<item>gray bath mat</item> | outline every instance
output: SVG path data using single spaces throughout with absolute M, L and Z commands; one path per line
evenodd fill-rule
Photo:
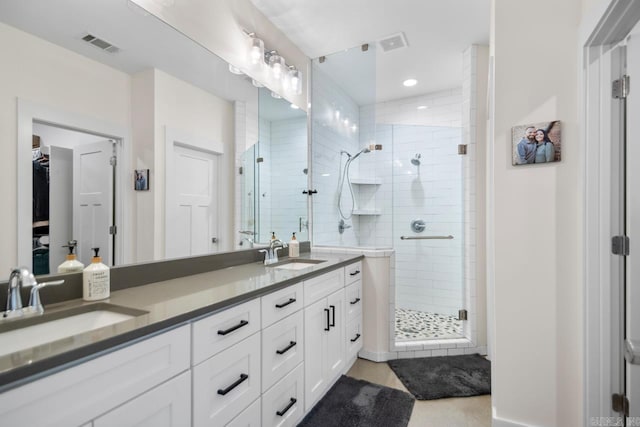
M 412 396 L 402 391 L 345 376 L 343 375 L 327 393 L 311 410 L 298 426 L 315 427 L 407 427 L 415 401 Z
M 419 400 L 429 400 L 450 397 L 463 397 L 487 394 L 491 393 L 490 378 L 490 362 L 478 354 L 471 355 L 448 356 L 406 359 L 401 359 L 388 361 L 389 365 L 408 390 Z

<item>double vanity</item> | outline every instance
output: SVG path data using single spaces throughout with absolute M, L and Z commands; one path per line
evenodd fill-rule
M 43 296 L 45 315 L 0 323 L 0 419 L 7 423 L 34 426 L 144 426 L 148 425 L 197 426 L 295 426 L 333 384 L 352 364 L 362 346 L 362 256 L 306 253 L 295 259 L 284 258 L 281 262 L 267 266 L 255 261 L 182 276 L 112 291 L 110 299 L 90 304 L 78 299 L 48 305 Z M 233 264 L 231 254 L 211 255 L 212 259 L 226 258 L 226 265 Z M 174 260 L 173 269 L 179 270 L 181 260 Z

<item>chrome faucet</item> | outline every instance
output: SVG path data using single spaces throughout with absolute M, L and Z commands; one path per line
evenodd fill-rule
M 278 262 L 278 255 L 277 251 L 287 247 L 287 244 L 279 239 L 272 239 L 269 245 L 269 249 L 262 249 L 258 251 L 266 254 L 265 255 L 264 264 L 267 265 L 273 264 Z
M 41 303 L 39 295 L 39 290 L 46 286 L 63 284 L 65 280 L 46 282 L 38 284 L 33 274 L 25 267 L 19 267 L 11 270 L 8 286 L 8 290 L 6 311 L 1 316 L 6 319 L 21 317 L 26 315 L 35 314 L 41 314 L 45 311 Z M 26 309 L 23 309 L 21 294 L 21 289 L 25 287 L 32 287 L 31 291 L 29 305 Z

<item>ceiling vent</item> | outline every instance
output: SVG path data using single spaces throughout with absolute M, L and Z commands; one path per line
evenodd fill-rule
M 394 34 L 379 40 L 378 39 L 378 43 L 384 53 L 394 50 L 409 47 L 405 36 L 403 32 L 399 32 L 401 33 Z
M 81 39 L 100 49 L 107 52 L 112 53 L 117 53 L 120 49 L 110 43 L 91 34 L 87 34 Z

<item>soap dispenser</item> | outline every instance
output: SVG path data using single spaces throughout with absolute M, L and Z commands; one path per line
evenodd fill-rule
M 67 245 L 61 246 L 69 249 L 69 253 L 66 257 L 66 261 L 58 266 L 58 273 L 67 273 L 82 272 L 84 268 L 84 264 L 77 260 L 76 255 L 73 253 L 77 245 L 77 240 L 70 240 Z
M 99 248 L 92 248 L 95 254 L 90 265 L 83 270 L 83 299 L 87 301 L 92 301 L 104 299 L 110 297 L 110 272 L 109 267 L 102 263 L 99 254 Z
M 292 237 L 289 243 L 289 257 L 292 258 L 299 257 L 299 245 L 300 247 L 298 240 L 296 239 L 295 232 L 293 232 Z

